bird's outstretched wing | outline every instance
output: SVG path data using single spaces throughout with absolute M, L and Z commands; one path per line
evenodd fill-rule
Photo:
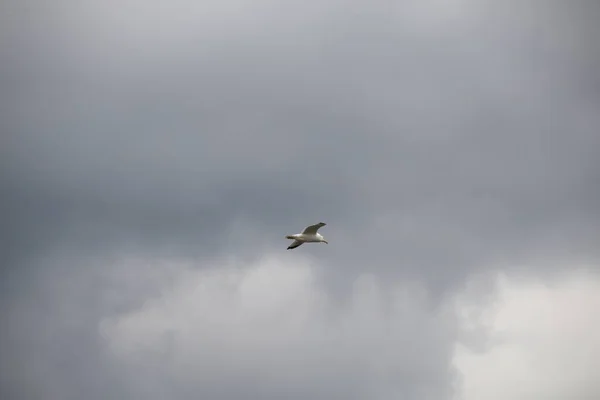
M 289 250 L 298 247 L 304 243 L 302 241 L 294 240 L 287 249 Z
M 317 233 L 318 229 L 319 229 L 327 224 L 324 223 L 322 222 L 317 223 L 317 224 L 306 227 L 302 233 L 304 234 L 313 235 Z

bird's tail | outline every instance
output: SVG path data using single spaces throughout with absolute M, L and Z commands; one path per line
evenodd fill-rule
M 287 235 L 285 238 L 287 239 L 294 240 L 295 238 L 293 236 Z

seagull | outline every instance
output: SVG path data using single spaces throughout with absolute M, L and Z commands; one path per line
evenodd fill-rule
M 286 239 L 294 240 L 291 245 L 287 248 L 288 250 L 293 249 L 298 247 L 304 243 L 317 242 L 317 243 L 321 242 L 327 244 L 328 243 L 321 234 L 317 233 L 318 229 L 326 225 L 325 223 L 321 222 L 317 224 L 309 226 L 304 229 L 302 233 L 291 235 L 287 235 Z

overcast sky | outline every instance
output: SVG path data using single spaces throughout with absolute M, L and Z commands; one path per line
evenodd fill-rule
M 596 338 L 600 305 L 600 103 L 600 8 L 594 2 L 513 0 L 358 1 L 180 0 L 59 1 L 9 0 L 0 4 L 0 187 L 1 191 L 0 260 L 0 398 L 5 399 L 334 399 L 480 400 L 589 399 L 600 397 L 600 339 Z M 328 245 L 309 244 L 288 252 L 285 237 L 321 220 Z

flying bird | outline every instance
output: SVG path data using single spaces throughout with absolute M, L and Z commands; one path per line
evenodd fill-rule
M 294 240 L 288 248 L 288 250 L 296 248 L 305 243 L 318 242 L 328 244 L 328 243 L 321 234 L 317 233 L 318 229 L 319 229 L 327 224 L 320 222 L 316 224 L 309 226 L 304 229 L 302 233 L 290 235 L 286 235 L 286 239 Z

